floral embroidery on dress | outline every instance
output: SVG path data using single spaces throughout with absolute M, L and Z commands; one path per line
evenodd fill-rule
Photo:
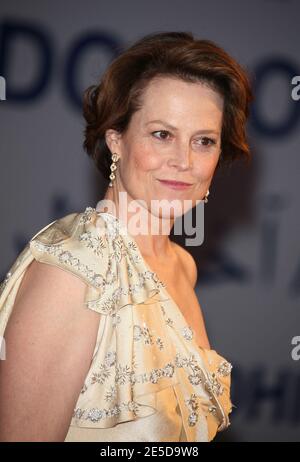
M 86 277 L 89 282 L 99 288 L 103 288 L 106 284 L 106 280 L 101 274 L 97 273 L 90 269 L 88 265 L 82 264 L 78 258 L 74 257 L 70 251 L 64 250 L 63 246 L 59 244 L 54 245 L 50 244 L 48 245 L 38 241 L 32 241 L 31 246 L 41 253 L 45 252 L 58 258 L 58 261 L 64 265 L 68 265 L 75 268 Z
M 139 325 L 134 325 L 134 340 L 137 341 L 141 339 L 142 337 L 144 340 L 144 344 L 147 345 L 153 345 L 154 341 L 153 339 L 154 335 L 152 334 L 151 333 L 148 326 L 144 325 L 144 327 L 140 327 Z
M 114 400 L 117 396 L 117 387 L 115 386 L 111 386 L 106 392 L 105 397 L 105 401 L 110 402 Z
M 156 342 L 157 345 L 160 350 L 162 350 L 164 348 L 164 344 L 162 339 L 159 337 L 157 337 Z
M 217 370 L 220 375 L 226 376 L 230 374 L 232 369 L 232 364 L 225 360 L 221 362 Z
M 186 340 L 191 340 L 193 337 L 193 331 L 191 327 L 189 326 L 185 326 L 182 330 L 182 334 Z
M 88 248 L 90 248 L 94 251 L 97 256 L 103 256 L 103 249 L 105 249 L 105 244 L 104 239 L 100 236 L 95 236 L 97 237 L 92 236 L 91 232 L 89 231 L 82 233 L 79 237 L 79 241 L 84 242 Z
M 100 409 L 97 408 L 87 409 L 84 410 L 79 408 L 74 411 L 74 417 L 77 419 L 81 419 L 88 420 L 94 422 L 99 422 L 100 420 L 117 416 L 121 414 L 123 410 L 128 410 L 133 412 L 134 416 L 138 417 L 138 411 L 141 406 L 137 402 L 131 401 L 127 401 L 129 402 L 125 402 L 118 404 L 113 407 L 109 409 L 104 408 Z
M 18 271 L 24 269 L 35 258 L 40 261 L 59 266 L 80 276 L 87 284 L 85 306 L 98 312 L 103 320 L 100 324 L 102 331 L 96 344 L 92 362 L 74 409 L 71 425 L 98 428 L 108 428 L 123 422 L 150 415 L 155 412 L 155 393 L 166 388 L 182 387 L 184 399 L 179 405 L 188 441 L 194 441 L 196 428 L 204 423 L 201 417 L 207 416 L 208 425 L 214 425 L 219 432 L 230 424 L 228 417 L 231 407 L 229 392 L 231 364 L 214 351 L 202 350 L 196 346 L 193 329 L 185 323 L 172 302 L 164 305 L 167 296 L 160 291 L 165 286 L 156 273 L 147 269 L 136 244 L 127 233 L 121 234 L 124 226 L 111 214 L 98 212 L 92 207 L 87 207 L 84 212 L 67 215 L 51 223 L 33 236 L 6 276 L 0 287 L 0 316 L 5 299 L 17 277 Z
M 189 398 L 185 400 L 186 404 L 189 409 L 190 413 L 188 416 L 188 422 L 189 426 L 195 426 L 198 420 L 199 416 L 197 411 L 199 410 L 199 402 L 198 402 L 201 398 L 194 393 L 192 393 Z
M 100 373 L 93 374 L 91 384 L 100 383 L 103 385 L 112 375 L 109 369 L 115 365 L 115 376 L 114 383 L 120 385 L 140 383 L 151 383 L 156 384 L 163 377 L 174 377 L 176 369 L 183 368 L 189 372 L 188 379 L 192 385 L 197 386 L 202 383 L 207 391 L 214 393 L 218 396 L 223 394 L 224 390 L 217 377 L 223 376 L 223 369 L 229 370 L 231 365 L 226 361 L 221 361 L 218 365 L 217 372 L 204 374 L 195 357 L 193 354 L 187 356 L 177 353 L 174 361 L 167 364 L 162 368 L 155 368 L 141 374 L 136 374 L 134 370 L 130 368 L 130 365 L 124 365 L 116 364 L 116 357 L 115 352 L 110 352 L 111 361 L 108 364 L 107 361 L 100 365 Z M 202 412 L 206 410 L 213 415 L 217 415 L 217 406 L 213 404 L 207 405 L 207 401 L 195 393 L 192 393 L 189 399 L 185 401 L 190 413 L 188 417 L 188 426 L 194 426 L 198 420 L 198 412 Z M 79 419 L 90 420 L 94 421 L 94 412 L 87 412 L 80 408 L 75 408 L 73 416 Z M 98 417 L 97 421 L 111 416 L 116 409 L 115 406 L 109 409 L 105 408 L 100 409 L 96 409 Z M 126 409 L 129 402 L 121 402 L 120 409 Z M 135 325 L 135 335 L 137 330 L 140 332 L 136 327 L 140 327 Z M 115 390 L 113 386 L 110 386 L 109 390 Z M 138 412 L 139 406 L 137 405 L 136 412 Z M 113 397 L 116 393 L 108 395 Z M 215 398 L 211 394 L 210 399 Z M 131 404 L 138 404 L 133 401 Z M 138 339 L 142 338 L 138 335 Z
M 81 214 L 79 222 L 80 224 L 84 224 L 89 223 L 92 219 L 92 217 L 95 211 L 95 208 L 89 206 L 87 207 L 86 207 L 85 211 Z

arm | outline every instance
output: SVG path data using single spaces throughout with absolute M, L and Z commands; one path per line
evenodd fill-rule
M 8 321 L 4 335 L 6 343 L 6 360 L 0 361 L 0 441 L 64 441 L 76 403 L 89 368 L 96 341 L 100 315 L 89 309 L 83 304 L 86 285 L 80 278 L 55 266 L 38 262 L 34 260 L 27 269 L 17 293 L 13 310 Z

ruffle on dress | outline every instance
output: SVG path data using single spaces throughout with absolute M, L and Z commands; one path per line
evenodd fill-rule
M 164 284 L 145 262 L 134 239 L 128 234 L 122 222 L 111 214 L 97 211 L 92 207 L 87 207 L 84 212 L 70 214 L 49 224 L 32 237 L 11 268 L 0 288 L 0 336 L 4 334 L 5 327 L 13 307 L 14 299 L 26 269 L 33 259 L 60 267 L 75 274 L 86 282 L 85 306 L 101 314 L 96 343 L 90 367 L 76 404 L 70 426 L 105 429 L 126 422 L 149 416 L 156 412 L 156 395 L 158 391 L 168 388 L 176 393 L 187 441 L 211 441 L 217 432 L 223 430 L 230 425 L 228 416 L 233 406 L 230 399 L 231 364 L 214 350 L 201 349 L 196 343 L 193 331 L 175 303 L 170 297 Z

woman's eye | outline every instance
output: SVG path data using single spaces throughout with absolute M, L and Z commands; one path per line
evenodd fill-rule
M 200 137 L 200 141 L 203 141 L 204 139 L 205 143 L 205 144 L 201 143 L 199 143 L 206 147 L 207 146 L 215 145 L 216 144 L 216 140 L 215 140 L 211 138 L 206 137 L 202 137 L 201 139 Z M 208 144 L 206 144 L 207 140 L 208 142 Z
M 152 135 L 156 138 L 162 140 L 166 139 L 166 136 L 164 136 L 170 133 L 166 130 L 162 130 L 158 131 L 152 132 Z M 154 135 L 158 133 L 163 134 L 163 137 L 158 137 Z
M 154 137 L 160 140 L 166 140 L 171 134 L 169 131 L 165 130 L 158 130 L 160 131 L 155 131 L 151 133 Z M 200 143 L 196 143 L 208 148 L 209 146 L 216 145 L 216 140 L 213 139 L 208 137 L 203 137 L 199 139 Z M 158 137 L 157 134 L 160 134 Z M 204 140 L 204 144 L 203 142 Z

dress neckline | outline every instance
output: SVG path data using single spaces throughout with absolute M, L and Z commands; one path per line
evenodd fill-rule
M 144 258 L 136 241 L 134 237 L 129 233 L 128 228 L 124 222 L 120 218 L 113 214 L 109 212 L 104 212 L 95 210 L 98 215 L 105 215 L 113 218 L 115 222 L 118 226 L 118 230 L 122 230 L 126 233 L 127 237 L 133 244 L 141 260 L 147 271 L 153 274 L 156 279 L 160 282 L 160 290 L 164 292 L 165 296 L 171 301 L 184 322 L 186 326 L 190 326 L 182 311 L 178 304 L 175 301 L 168 291 L 167 284 L 160 279 L 155 271 L 152 270 Z M 207 351 L 216 351 L 213 349 L 209 349 L 199 346 L 195 339 L 194 343 L 200 350 Z M 194 329 L 192 329 L 192 330 L 194 334 Z

